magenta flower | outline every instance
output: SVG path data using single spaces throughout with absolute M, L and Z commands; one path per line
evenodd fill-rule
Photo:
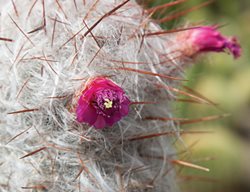
M 77 119 L 78 122 L 84 122 L 94 126 L 96 129 L 101 129 L 107 126 L 111 126 L 125 116 L 128 115 L 130 102 L 122 88 L 117 85 L 110 80 L 106 78 L 102 77 L 97 77 L 88 82 L 79 99 L 76 111 Z
M 184 37 L 183 35 L 181 40 L 186 42 L 188 43 L 187 48 L 195 49 L 188 53 L 207 52 L 211 51 L 214 52 L 224 52 L 227 50 L 236 58 L 240 57 L 241 53 L 241 48 L 235 37 L 231 37 L 229 38 L 225 37 L 218 31 L 217 31 L 215 27 L 209 26 L 201 26 L 203 27 L 198 27 L 190 30 L 188 31 Z

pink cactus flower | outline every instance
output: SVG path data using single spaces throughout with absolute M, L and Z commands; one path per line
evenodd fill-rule
M 129 113 L 129 109 L 130 101 L 126 95 L 123 89 L 110 80 L 106 78 L 102 77 L 96 77 L 88 82 L 79 99 L 78 104 L 76 109 L 77 121 L 80 122 L 84 122 L 94 126 L 94 127 L 98 129 L 102 129 L 107 126 L 111 126 Z
M 181 40 L 185 42 L 189 45 L 183 46 L 187 49 L 192 49 L 188 51 L 189 55 L 193 55 L 197 53 L 204 52 L 224 52 L 227 50 L 236 58 L 240 57 L 241 53 L 241 47 L 237 41 L 238 40 L 234 37 L 230 37 L 228 38 L 223 36 L 220 32 L 216 30 L 216 27 L 208 26 L 201 26 L 203 27 L 198 27 L 187 31 L 186 34 L 181 36 Z

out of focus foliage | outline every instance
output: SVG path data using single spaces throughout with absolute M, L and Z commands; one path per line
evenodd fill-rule
M 250 192 L 250 97 L 250 0 L 216 0 L 207 6 L 193 12 L 176 20 L 163 24 L 163 28 L 172 28 L 181 24 L 185 25 L 194 23 L 212 25 L 216 24 L 222 26 L 220 31 L 227 36 L 237 36 L 242 46 L 243 52 L 242 57 L 234 61 L 230 55 L 211 53 L 204 58 L 198 59 L 195 65 L 187 71 L 187 79 L 189 79 L 186 85 L 197 91 L 211 100 L 219 104 L 217 108 L 209 106 L 187 103 L 176 103 L 176 116 L 181 117 L 195 118 L 212 115 L 230 113 L 230 117 L 224 119 L 208 122 L 204 122 L 182 127 L 183 129 L 202 130 L 210 130 L 215 131 L 213 134 L 193 135 L 184 136 L 184 142 L 189 146 L 193 146 L 189 153 L 185 156 L 181 156 L 186 160 L 209 168 L 211 172 L 204 172 L 187 168 L 178 170 L 180 181 L 183 191 L 201 192 L 214 192 L 218 191 L 235 192 Z M 155 19 L 193 7 L 206 1 L 203 0 L 189 0 L 184 3 L 170 8 L 163 12 L 154 15 Z M 143 0 L 149 6 L 154 6 L 168 2 L 170 0 Z
M 246 192 L 250 191 L 250 149 L 250 54 L 250 40 L 249 36 L 250 32 L 250 1 L 246 0 L 241 0 L 237 1 L 233 0 L 218 0 L 208 6 L 190 14 L 186 19 L 193 21 L 199 21 L 203 20 L 209 24 L 214 24 L 225 25 L 220 30 L 227 35 L 236 35 L 241 43 L 243 51 L 242 57 L 238 60 L 234 60 L 225 54 L 210 54 L 205 61 L 199 62 L 188 72 L 189 86 L 198 91 L 210 99 L 218 103 L 221 110 L 214 110 L 210 107 L 198 106 L 187 104 L 180 105 L 180 116 L 193 117 L 225 113 L 229 113 L 233 116 L 220 121 L 203 123 L 195 125 L 189 126 L 189 128 L 203 130 L 211 129 L 216 133 L 209 135 L 194 135 L 184 138 L 187 143 L 192 143 L 196 138 L 201 140 L 194 149 L 193 157 L 201 158 L 203 156 L 214 156 L 215 160 L 201 163 L 205 166 L 209 167 L 211 171 L 208 173 L 202 173 L 202 177 L 193 182 L 186 182 L 183 186 L 185 190 L 192 191 L 209 191 Z M 189 1 L 190 4 L 202 2 L 199 0 L 194 1 Z M 186 169 L 185 174 L 194 174 Z

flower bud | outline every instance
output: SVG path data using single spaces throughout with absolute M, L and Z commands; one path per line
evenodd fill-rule
M 227 50 L 236 58 L 240 57 L 241 53 L 241 48 L 235 37 L 228 37 L 230 38 L 225 37 L 218 31 L 217 31 L 215 27 L 209 26 L 201 26 L 203 27 L 199 27 L 188 30 L 176 37 L 178 41 L 183 42 L 182 46 L 183 46 L 181 50 L 183 51 L 185 55 L 189 56 L 193 56 L 197 54 L 197 53 L 208 52 L 224 52 Z

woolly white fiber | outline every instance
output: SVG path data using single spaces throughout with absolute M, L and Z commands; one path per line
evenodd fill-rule
M 0 112 L 0 192 L 35 191 L 66 192 L 73 191 L 96 192 L 134 191 L 175 192 L 179 191 L 174 170 L 170 161 L 176 158 L 173 144 L 178 136 L 178 129 L 173 121 L 154 121 L 146 120 L 147 117 L 158 116 L 171 117 L 171 110 L 169 104 L 175 97 L 174 93 L 158 86 L 173 86 L 178 84 L 181 78 L 182 72 L 181 68 L 189 58 L 181 54 L 179 45 L 173 34 L 157 35 L 146 35 L 162 30 L 135 1 L 107 0 L 21 0 L 9 1 L 1 0 L 1 10 L 0 37 L 6 37 L 5 41 L 0 41 Z M 122 87 L 132 102 L 129 115 L 118 122 L 114 127 L 97 130 L 85 124 L 81 124 L 76 121 L 75 108 L 79 94 L 88 78 L 97 76 L 106 76 Z M 169 131 L 175 134 L 169 137 L 157 137 L 146 139 L 140 139 L 140 135 L 165 132 Z

